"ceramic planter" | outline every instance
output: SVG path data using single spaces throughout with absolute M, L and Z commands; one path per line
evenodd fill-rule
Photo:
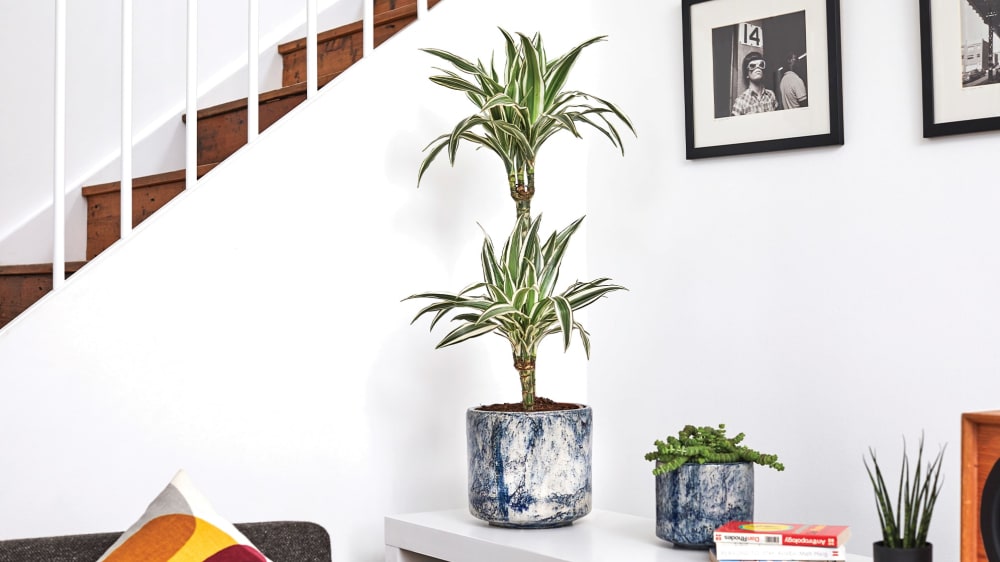
M 685 464 L 676 470 L 656 476 L 656 536 L 679 547 L 708 549 L 713 543 L 713 533 L 716 528 L 727 522 L 735 520 L 753 520 L 754 492 L 753 462 Z
M 873 562 L 932 562 L 933 556 L 932 544 L 928 542 L 925 546 L 916 548 L 894 548 L 886 547 L 883 541 L 873 542 Z
M 469 469 L 468 484 L 470 513 L 494 526 L 521 528 L 543 528 L 567 525 L 589 513 L 592 505 L 591 475 L 592 411 L 587 405 L 573 410 L 537 412 L 493 412 L 470 408 L 467 412 L 467 436 Z

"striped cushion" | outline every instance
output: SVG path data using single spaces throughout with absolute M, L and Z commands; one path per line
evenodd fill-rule
M 186 473 L 182 469 L 151 503 L 144 514 L 109 549 L 97 562 L 271 562 L 252 545 L 252 543 L 231 524 L 216 513 L 210 504 L 193 485 Z

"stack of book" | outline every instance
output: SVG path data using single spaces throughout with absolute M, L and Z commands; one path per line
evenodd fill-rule
M 710 549 L 710 562 L 835 561 L 847 561 L 846 543 L 850 536 L 850 527 L 837 525 L 769 523 L 734 521 L 723 525 L 714 532 L 715 546 Z

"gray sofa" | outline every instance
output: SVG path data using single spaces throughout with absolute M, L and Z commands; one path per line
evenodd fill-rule
M 309 522 L 258 522 L 234 524 L 264 555 L 274 562 L 331 562 L 330 538 L 326 530 L 320 525 Z M 98 533 L 90 534 L 8 540 L 0 541 L 0 562 L 95 562 L 117 539 L 122 533 Z

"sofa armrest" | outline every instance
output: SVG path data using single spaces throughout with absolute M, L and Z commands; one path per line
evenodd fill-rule
M 235 524 L 238 530 L 242 533 L 266 556 L 274 562 L 331 562 L 332 558 L 330 537 L 327 531 L 318 524 L 310 522 L 260 522 Z

